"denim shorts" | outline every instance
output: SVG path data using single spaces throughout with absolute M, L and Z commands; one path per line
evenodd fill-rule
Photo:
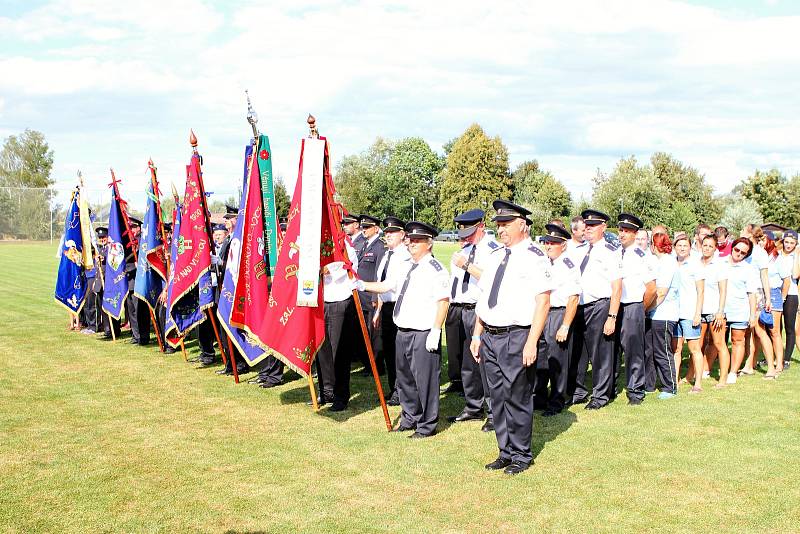
M 701 335 L 701 326 L 699 325 L 696 327 L 692 325 L 693 321 L 690 319 L 681 319 L 676 322 L 673 331 L 672 336 L 676 338 L 683 338 L 686 340 L 690 340 L 699 339 Z
M 745 330 L 749 328 L 749 322 L 747 321 L 741 321 L 737 322 L 729 322 L 727 326 L 731 328 L 731 329 L 740 330 Z
M 772 311 L 781 312 L 783 311 L 783 301 L 781 289 L 780 287 L 776 288 L 771 288 L 770 292 L 772 308 Z

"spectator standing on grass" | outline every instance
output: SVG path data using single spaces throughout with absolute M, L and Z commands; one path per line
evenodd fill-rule
M 796 333 L 798 329 L 798 278 L 800 278 L 800 254 L 797 253 L 798 233 L 794 230 L 789 229 L 783 234 L 783 258 L 791 267 L 792 274 L 788 291 L 784 303 L 784 321 L 786 340 L 784 352 L 784 369 L 788 369 L 790 365 L 792 355 L 796 346 L 800 349 Z
M 674 245 L 677 263 L 678 293 L 678 321 L 673 332 L 673 348 L 675 360 L 676 380 L 680 380 L 680 371 L 684 340 L 688 346 L 691 356 L 690 364 L 694 367 L 695 374 L 693 387 L 689 393 L 697 393 L 703 390 L 701 386 L 704 365 L 701 344 L 701 321 L 704 292 L 704 273 L 701 268 L 699 262 L 690 256 L 691 251 L 688 237 L 684 234 L 677 236 Z
M 655 270 L 656 299 L 647 311 L 648 317 L 645 322 L 646 391 L 654 391 L 657 377 L 661 384 L 661 392 L 657 398 L 664 399 L 674 397 L 677 393 L 676 370 L 671 341 L 672 333 L 678 320 L 678 281 L 676 276 L 677 264 L 672 254 L 672 245 L 668 235 L 663 232 L 654 234 L 651 250 L 657 260 Z
M 784 352 L 781 325 L 784 298 L 788 293 L 790 283 L 791 271 L 788 264 L 780 259 L 780 251 L 775 239 L 775 235 L 771 232 L 765 232 L 763 243 L 764 250 L 768 256 L 768 278 L 770 290 L 767 300 L 771 305 L 771 325 L 769 319 L 769 312 L 765 312 L 764 318 L 766 322 L 762 323 L 769 336 L 774 356 L 774 368 L 776 374 L 780 374 L 783 370 Z M 763 348 L 768 363 L 767 347 Z
M 729 258 L 727 290 L 725 312 L 731 335 L 731 368 L 727 380 L 728 385 L 737 382 L 737 373 L 745 357 L 746 339 L 751 330 L 758 323 L 757 300 L 756 294 L 759 288 L 759 277 L 758 272 L 754 266 L 745 260 L 752 254 L 753 246 L 752 242 L 746 237 L 741 237 L 733 241 Z

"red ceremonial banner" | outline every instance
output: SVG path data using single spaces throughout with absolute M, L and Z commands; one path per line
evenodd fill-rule
M 249 160 L 250 170 L 244 210 L 238 224 L 242 224 L 241 253 L 230 319 L 231 325 L 241 328 L 258 338 L 257 332 L 267 311 L 269 288 L 269 281 L 266 262 L 263 201 L 259 168 L 254 155 Z
M 300 231 L 300 219 L 304 204 L 309 209 L 322 209 L 322 223 L 320 245 L 320 262 L 321 268 L 334 261 L 342 261 L 341 250 L 336 251 L 335 242 L 342 240 L 342 231 L 331 223 L 336 219 L 330 204 L 333 192 L 330 174 L 328 146 L 326 142 L 322 173 L 323 185 L 323 199 L 302 199 L 303 151 L 306 143 L 302 141 L 298 177 L 288 217 L 287 227 L 279 254 L 266 310 L 256 335 L 267 349 L 290 367 L 305 376 L 309 375 L 312 363 L 325 337 L 323 291 L 319 291 L 317 307 L 297 306 L 298 286 L 296 276 L 299 256 L 297 244 Z
M 173 267 L 173 285 L 170 304 L 171 307 L 199 283 L 201 276 L 211 268 L 211 250 L 206 225 L 206 214 L 204 209 L 203 194 L 199 157 L 193 156 L 190 163 L 187 167 L 187 178 L 181 216 L 180 234 L 172 238 L 177 240 L 177 253 Z

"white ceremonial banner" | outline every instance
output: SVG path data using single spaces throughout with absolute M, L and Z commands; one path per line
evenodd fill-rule
M 317 307 L 320 275 L 320 251 L 322 216 L 323 188 L 323 173 L 325 140 L 307 138 L 302 140 L 303 146 L 301 152 L 302 163 L 300 229 L 298 240 L 296 244 L 299 250 L 297 278 L 298 287 L 297 296 L 297 306 Z

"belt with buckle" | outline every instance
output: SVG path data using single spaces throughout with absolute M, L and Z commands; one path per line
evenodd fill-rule
M 483 325 L 485 331 L 493 335 L 508 333 L 518 330 L 530 330 L 530 326 L 522 326 L 514 325 L 501 327 L 493 326 L 487 324 L 483 322 L 480 323 Z
M 451 301 L 450 306 L 459 307 L 461 307 L 468 310 L 472 310 L 475 309 L 476 305 L 475 303 L 464 303 L 452 302 Z

